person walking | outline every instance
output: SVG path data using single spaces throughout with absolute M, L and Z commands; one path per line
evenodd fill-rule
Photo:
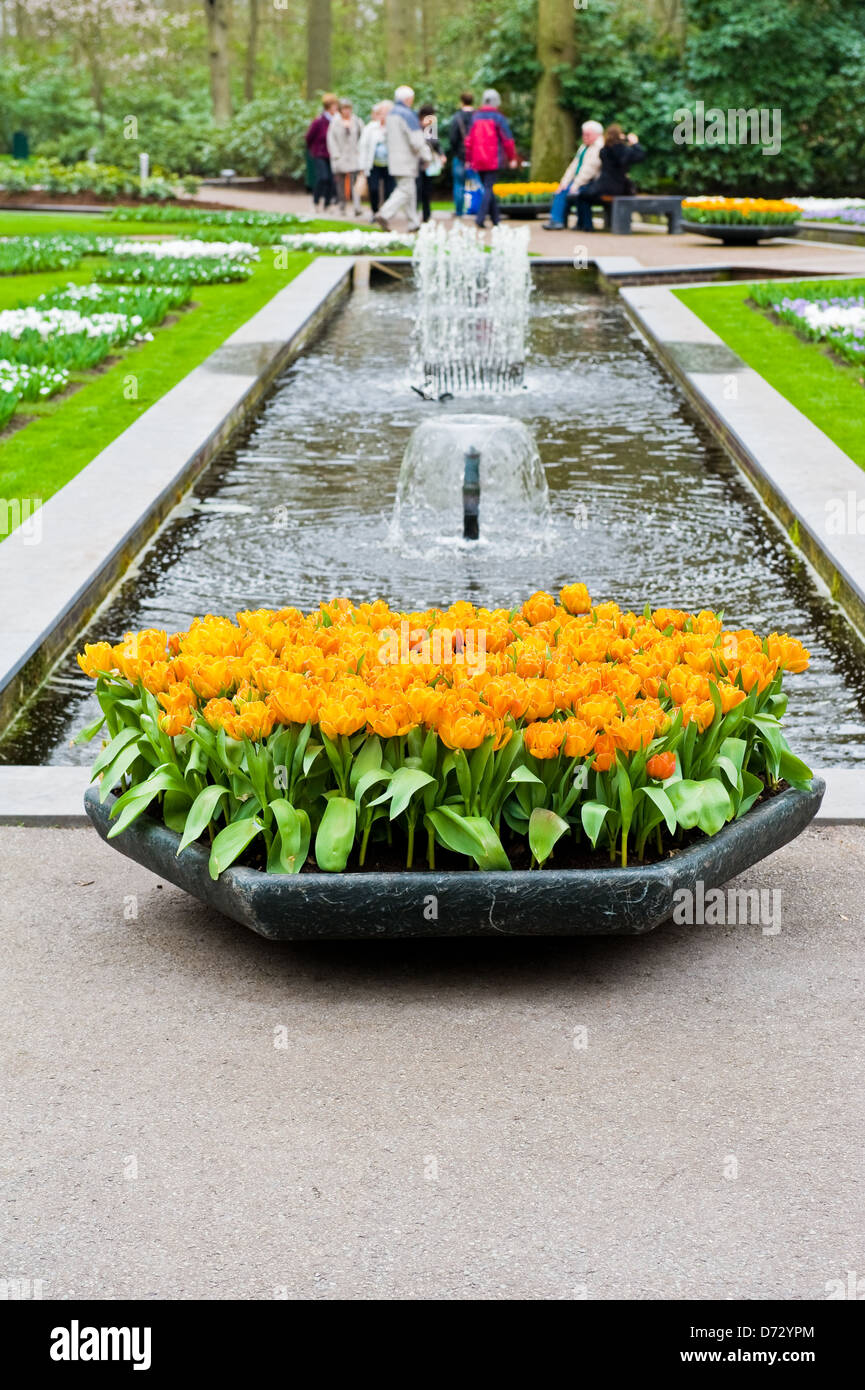
M 499 222 L 499 204 L 494 192 L 494 185 L 500 170 L 506 166 L 514 168 L 518 165 L 515 144 L 510 126 L 500 110 L 501 100 L 496 89 L 487 89 L 483 94 L 481 105 L 475 113 L 465 142 L 466 162 L 477 174 L 483 186 L 483 194 L 476 220 L 478 228 L 483 228 L 488 214 L 494 226 Z
M 361 170 L 360 143 L 363 132 L 363 124 L 354 113 L 352 103 L 345 98 L 339 102 L 338 114 L 330 121 L 327 134 L 327 144 L 340 212 L 344 216 L 350 201 L 356 217 L 360 215 L 361 209 L 356 188 L 358 174 Z
M 322 97 L 322 112 L 310 123 L 305 136 L 305 142 L 314 167 L 313 197 L 314 208 L 318 208 L 320 201 L 323 209 L 336 199 L 336 192 L 333 180 L 327 141 L 327 135 L 332 120 L 338 110 L 338 99 L 333 93 L 325 93 Z
M 421 167 L 429 162 L 431 154 L 418 118 L 412 109 L 415 93 L 411 86 L 403 85 L 396 89 L 394 104 L 388 115 L 386 124 L 388 159 L 388 170 L 396 182 L 394 191 L 372 219 L 385 230 L 389 230 L 392 219 L 402 213 L 406 217 L 409 231 L 416 231 L 419 227 L 417 212 L 417 178 Z
M 453 115 L 448 127 L 448 145 L 450 154 L 455 216 L 460 217 L 465 213 L 465 187 L 466 165 L 465 144 L 474 114 L 473 93 L 463 92 L 460 98 L 460 110 Z
M 382 100 L 373 107 L 370 120 L 364 129 L 360 144 L 361 167 L 366 176 L 372 217 L 395 189 L 395 182 L 388 170 L 386 121 L 393 104 L 390 100 Z
M 600 122 L 589 120 L 582 124 L 582 145 L 563 175 L 553 200 L 549 221 L 543 224 L 544 229 L 558 230 L 566 228 L 570 207 L 577 207 L 577 229 L 583 231 L 592 231 L 591 206 L 577 200 L 577 195 L 583 187 L 593 181 L 600 174 L 604 129 Z
M 579 223 L 582 208 L 586 208 L 590 219 L 592 203 L 604 196 L 624 196 L 633 192 L 633 185 L 628 172 L 633 165 L 645 159 L 646 152 L 639 142 L 638 136 L 632 132 L 626 136 L 619 123 L 614 123 L 606 128 L 600 156 L 600 171 L 597 177 L 583 187 L 575 197 Z
M 445 164 L 445 157 L 437 133 L 436 108 L 430 103 L 419 107 L 418 116 L 425 139 L 431 153 L 431 157 L 428 163 L 420 169 L 417 180 L 418 200 L 422 215 L 422 221 L 425 223 L 431 220 L 431 203 L 433 188 L 433 180 L 441 174 Z

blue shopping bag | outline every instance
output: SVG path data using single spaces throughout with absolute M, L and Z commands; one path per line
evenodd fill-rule
M 464 215 L 471 215 L 476 216 L 480 209 L 483 193 L 483 189 L 474 171 L 467 170 L 465 179 L 464 196 Z

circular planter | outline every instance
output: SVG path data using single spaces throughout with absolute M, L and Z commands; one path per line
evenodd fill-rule
M 506 203 L 499 200 L 499 209 L 502 214 L 507 217 L 520 220 L 533 220 L 540 216 L 548 216 L 552 206 L 552 198 L 547 203 Z
M 210 878 L 206 849 L 192 844 L 176 858 L 180 836 L 145 815 L 110 842 L 116 849 L 230 918 L 273 940 L 294 940 L 406 937 L 615 935 L 646 933 L 672 917 L 677 889 L 694 892 L 699 881 L 708 894 L 797 836 L 818 812 L 826 784 L 816 776 L 809 791 L 786 790 L 756 806 L 741 819 L 659 863 L 624 868 L 498 872 L 432 872 L 271 875 L 248 867 L 230 867 L 215 881 Z M 102 838 L 108 838 L 113 795 L 100 805 L 95 785 L 85 793 L 85 810 Z
M 782 224 L 755 226 L 740 224 L 713 224 L 699 223 L 683 220 L 681 224 L 682 231 L 701 235 L 720 240 L 725 244 L 734 245 L 755 245 L 763 240 L 780 237 L 795 237 L 799 230 L 798 224 L 786 225 Z

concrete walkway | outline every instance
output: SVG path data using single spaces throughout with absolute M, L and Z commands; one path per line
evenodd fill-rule
M 600 231 L 589 234 L 572 230 L 560 232 L 543 231 L 541 219 L 524 223 L 514 222 L 507 225 L 526 225 L 531 229 L 530 249 L 533 253 L 571 258 L 582 248 L 588 258 L 630 256 L 646 267 L 692 266 L 696 269 L 711 264 L 737 265 L 758 271 L 772 269 L 814 275 L 865 275 L 865 248 L 845 245 L 781 239 L 755 247 L 727 247 L 708 238 L 690 234 L 670 236 L 662 225 L 643 224 L 635 217 L 631 236 L 614 235 Z M 201 188 L 198 198 L 242 208 L 315 215 L 311 197 L 303 193 L 282 193 L 229 186 Z M 346 227 L 370 226 L 367 211 L 360 221 L 344 218 Z
M 3 1278 L 42 1279 L 44 1297 L 530 1299 L 825 1298 L 826 1283 L 863 1269 L 863 982 L 865 828 L 814 828 L 749 874 L 743 887 L 780 890 L 780 933 L 769 936 L 754 926 L 668 927 L 646 938 L 274 946 L 209 913 L 82 830 L 0 829 L 5 1091 Z

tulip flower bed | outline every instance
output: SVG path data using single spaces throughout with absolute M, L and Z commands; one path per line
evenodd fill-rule
M 144 283 L 163 285 L 228 283 L 246 280 L 251 276 L 254 262 L 259 258 L 259 250 L 249 242 L 209 241 L 179 238 L 163 242 L 129 242 L 119 241 L 114 244 L 102 277 L 109 282 Z
M 150 339 L 149 329 L 163 321 L 168 312 L 190 301 L 190 286 L 139 288 L 70 283 L 40 295 L 32 305 L 13 310 L 0 311 L 0 431 L 6 427 L 20 403 L 48 399 L 69 387 L 72 372 L 85 371 L 103 362 L 115 346 Z
M 190 293 L 187 285 L 179 291 L 163 287 L 153 290 L 117 290 L 96 284 L 81 286 L 70 285 L 43 295 L 31 306 L 0 311 L 0 357 L 15 365 L 31 368 L 49 368 L 62 373 L 91 369 L 104 360 L 116 345 L 147 339 L 149 328 L 162 321 L 169 309 L 187 301 Z M 58 380 L 56 391 L 67 383 Z
M 326 254 L 345 254 L 349 255 L 373 253 L 400 253 L 413 248 L 416 239 L 413 234 L 402 235 L 388 232 L 354 229 L 338 232 L 313 232 L 283 235 L 280 239 L 281 244 L 290 250 Z
M 24 236 L 3 238 L 0 242 L 0 274 L 25 273 L 69 269 L 77 266 L 85 256 L 106 254 L 114 244 L 110 238 L 85 236 L 72 234 L 41 237 Z
M 865 284 L 861 281 L 812 284 L 805 282 L 797 285 L 795 294 L 791 294 L 789 288 L 775 285 L 755 285 L 752 290 L 752 299 L 755 305 L 794 327 L 799 335 L 810 340 L 824 343 L 845 361 L 861 366 L 865 357 Z
M 197 231 L 201 228 L 217 229 L 224 235 L 226 230 L 241 228 L 246 236 L 249 232 L 264 231 L 273 240 L 277 239 L 272 233 L 286 227 L 303 225 L 311 219 L 295 214 L 236 209 L 222 211 L 191 206 L 187 208 L 154 204 L 133 207 L 125 206 L 114 209 L 111 213 L 111 219 L 118 222 L 151 223 L 190 223 L 195 225 Z
M 68 384 L 69 376 L 67 371 L 46 365 L 30 365 L 20 362 L 5 360 L 0 360 L 0 392 L 7 394 L 14 394 L 16 398 L 31 401 L 52 396 Z
M 810 220 L 819 221 L 835 221 L 856 225 L 865 223 L 865 199 L 847 198 L 817 198 L 811 197 L 792 200 L 801 208 L 802 216 Z
M 124 788 L 112 807 L 113 838 L 148 810 L 181 836 L 178 853 L 199 839 L 208 843 L 212 878 L 241 857 L 273 874 L 298 874 L 312 849 L 318 870 L 335 872 L 363 867 L 370 855 L 392 854 L 412 869 L 420 836 L 426 864 L 500 870 L 595 854 L 621 865 L 675 852 L 693 832 L 712 836 L 784 781 L 797 788 L 810 788 L 811 772 L 789 749 L 781 729 L 784 673 L 805 670 L 809 655 L 794 638 L 725 629 L 720 614 L 666 609 L 624 612 L 613 602 L 592 605 L 584 585 L 569 585 L 557 599 L 539 592 L 517 609 L 478 609 L 466 602 L 406 615 L 385 605 L 334 600 L 305 616 L 296 610 L 240 612 L 236 621 L 209 616 L 171 637 L 154 629 L 86 647 L 78 663 L 96 681 L 102 716 L 78 736 L 90 740 L 105 726 L 109 739 L 93 766 L 103 802 L 118 785 Z
M 798 205 L 784 200 L 768 200 L 756 198 L 733 198 L 714 196 L 682 200 L 682 218 L 687 222 L 715 225 L 750 226 L 792 225 L 800 220 L 802 213 Z
M 499 183 L 494 185 L 494 192 L 497 198 L 504 204 L 531 204 L 538 203 L 545 207 L 549 206 L 553 196 L 558 190 L 558 183 L 530 181 L 522 183 Z

